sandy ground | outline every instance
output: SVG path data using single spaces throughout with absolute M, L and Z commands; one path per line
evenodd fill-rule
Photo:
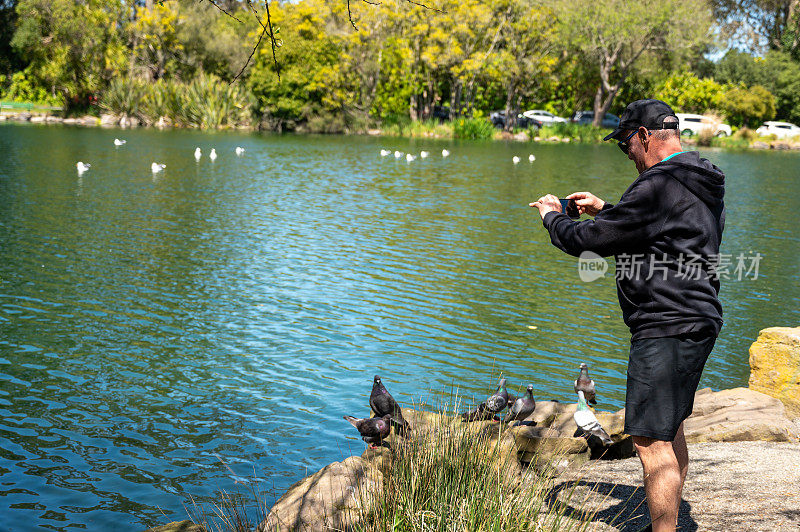
M 679 513 L 679 531 L 733 531 L 796 532 L 800 530 L 800 443 L 737 442 L 733 443 L 702 443 L 689 445 L 690 465 Z M 573 489 L 571 500 L 577 503 L 587 498 L 589 507 L 596 510 L 590 530 L 635 532 L 645 529 L 650 522 L 641 477 L 641 467 L 638 457 L 614 461 L 593 461 L 579 470 L 559 479 L 556 489 L 560 492 L 560 500 Z

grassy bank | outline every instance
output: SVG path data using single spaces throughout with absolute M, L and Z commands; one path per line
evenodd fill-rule
M 393 435 L 380 452 L 370 451 L 377 459 L 381 473 L 377 488 L 353 490 L 354 495 L 320 510 L 331 529 L 344 529 L 362 532 L 412 532 L 420 530 L 507 531 L 525 531 L 576 532 L 587 530 L 592 523 L 593 513 L 582 509 L 582 502 L 569 491 L 555 491 L 555 465 L 564 457 L 558 454 L 535 456 L 530 467 L 523 469 L 517 459 L 517 450 L 507 439 L 500 439 L 500 424 L 492 422 L 462 423 L 457 415 L 458 405 L 431 413 L 420 413 L 410 420 L 412 431 L 402 438 Z M 259 522 L 268 512 L 256 488 L 246 498 L 221 493 L 209 510 L 194 505 L 193 521 L 209 530 L 224 532 L 252 531 L 257 524 L 247 516 L 254 514 Z

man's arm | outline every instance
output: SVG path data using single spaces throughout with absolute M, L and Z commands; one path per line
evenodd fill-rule
M 653 190 L 652 181 L 648 179 L 634 184 L 623 196 L 616 205 L 605 204 L 598 213 L 596 219 L 577 222 L 558 212 L 548 211 L 543 214 L 543 224 L 550 234 L 552 243 L 560 249 L 576 257 L 585 251 L 591 251 L 603 257 L 621 253 L 652 237 L 658 230 L 657 224 L 663 217 Z

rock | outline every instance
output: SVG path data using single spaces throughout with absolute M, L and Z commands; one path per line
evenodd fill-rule
M 532 139 L 536 142 L 539 142 L 543 139 L 539 136 L 536 136 Z
M 779 399 L 785 406 L 788 415 L 792 417 L 800 417 L 800 328 L 776 327 L 761 330 L 758 337 L 749 349 L 751 373 L 749 380 L 749 388 L 766 394 Z
M 119 119 L 116 115 L 110 114 L 101 114 L 100 119 L 100 125 L 107 127 L 118 125 Z
M 64 124 L 73 125 L 78 124 L 78 119 L 74 118 L 65 118 L 63 121 Z
M 157 128 L 162 129 L 169 128 L 173 126 L 173 123 L 171 119 L 165 116 L 161 116 L 158 120 L 155 125 Z
M 49 123 L 59 123 L 63 122 L 63 118 L 56 116 L 47 116 L 46 118 L 46 122 Z
M 144 532 L 207 532 L 203 526 L 196 524 L 190 520 L 185 520 L 183 521 L 176 521 L 157 527 L 149 528 Z
M 382 134 L 382 130 L 378 129 L 367 129 L 367 135 L 372 136 L 379 136 Z
M 552 142 L 559 142 L 560 140 L 561 139 L 557 136 L 552 136 L 548 138 L 547 141 Z
M 561 141 L 563 143 L 568 143 L 572 140 L 571 139 L 567 137 L 568 138 L 562 138 Z
M 78 123 L 85 126 L 95 126 L 99 124 L 99 119 L 93 116 L 89 115 L 85 115 L 79 119 Z
M 140 125 L 140 121 L 136 117 L 122 116 L 119 122 L 120 127 L 124 128 L 133 127 L 137 127 Z
M 751 148 L 756 149 L 768 149 L 770 148 L 769 144 L 766 143 L 761 141 L 756 141 L 751 144 Z
M 712 393 L 709 389 L 700 390 L 696 395 L 692 415 L 683 423 L 687 442 L 775 441 L 779 442 L 798 441 L 798 428 L 786 417 L 784 406 L 780 401 L 765 394 L 745 388 L 737 388 Z
M 525 133 L 524 131 L 513 135 L 513 140 L 518 141 L 526 142 L 530 140 L 530 138 L 526 131 Z
M 19 113 L 10 117 L 12 120 L 21 121 L 30 121 L 31 117 L 31 113 L 22 112 L 24 113 Z
M 30 117 L 30 122 L 33 123 L 45 123 L 46 121 L 46 116 L 42 115 L 35 115 Z
M 335 462 L 292 485 L 287 491 L 275 504 L 257 530 L 263 532 L 305 530 L 350 529 L 358 524 L 360 516 L 370 512 L 371 508 L 376 504 L 382 492 L 383 475 L 372 461 L 359 456 L 352 456 L 340 462 Z
M 7 115 L 1 114 L 0 115 L 0 121 L 3 121 L 7 120 Z
M 786 150 L 790 149 L 790 144 L 786 142 L 774 142 L 769 146 L 773 149 L 778 150 Z

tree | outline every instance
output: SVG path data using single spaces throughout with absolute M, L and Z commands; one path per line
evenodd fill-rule
M 725 34 L 734 44 L 749 46 L 753 51 L 766 49 L 783 50 L 797 57 L 800 52 L 800 0 L 712 0 L 714 14 Z
M 124 68 L 126 53 L 122 28 L 128 13 L 125 4 L 111 0 L 91 0 L 79 3 L 71 0 L 20 0 L 17 5 L 18 25 L 11 43 L 23 59 L 29 63 L 30 75 L 41 81 L 51 94 L 58 94 L 65 98 L 67 105 L 83 105 L 107 85 L 109 81 Z
M 692 73 L 683 73 L 670 76 L 656 89 L 655 97 L 662 100 L 678 112 L 701 113 L 719 109 L 726 90 L 726 87 L 709 78 L 700 79 Z
M 759 124 L 764 121 L 775 117 L 775 97 L 764 87 L 757 85 L 752 87 L 736 86 L 729 88 L 725 93 L 722 100 L 722 107 L 729 121 L 735 125 L 749 127 Z
M 626 79 L 643 54 L 649 53 L 690 51 L 706 38 L 710 24 L 710 14 L 706 3 L 701 0 L 664 0 L 652 2 L 632 2 L 625 0 L 599 0 L 577 3 L 565 0 L 559 0 L 558 12 L 561 32 L 567 47 L 598 66 L 598 79 L 594 93 L 594 125 L 599 126 L 603 118 Z

